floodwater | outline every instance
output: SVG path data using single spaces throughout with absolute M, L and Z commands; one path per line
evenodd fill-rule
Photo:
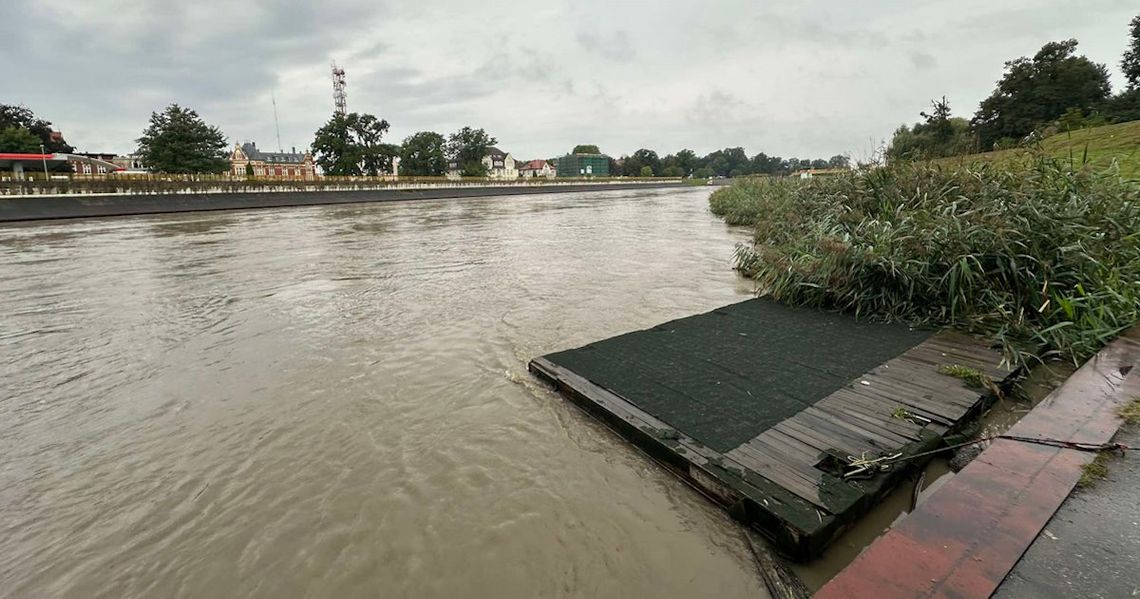
M 728 516 L 531 378 L 525 367 L 528 358 L 745 299 L 752 288 L 731 271 L 731 253 L 748 232 L 727 227 L 707 212 L 707 188 L 321 207 L 26 224 L 0 228 L 0 596 L 26 597 L 764 597 L 747 545 Z

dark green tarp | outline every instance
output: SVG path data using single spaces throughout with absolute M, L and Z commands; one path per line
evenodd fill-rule
M 577 349 L 550 354 L 546 358 L 619 395 L 683 433 L 720 452 L 726 452 L 839 389 L 861 375 L 922 342 L 931 332 L 913 330 L 904 325 L 861 322 L 848 315 L 788 307 L 767 299 L 755 299 L 597 342 Z

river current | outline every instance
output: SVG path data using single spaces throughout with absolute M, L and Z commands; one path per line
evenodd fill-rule
M 0 225 L 0 596 L 25 597 L 764 597 L 749 551 L 728 516 L 526 373 L 529 358 L 747 299 L 752 287 L 731 271 L 732 251 L 748 234 L 726 226 L 707 211 L 707 187 L 371 204 Z

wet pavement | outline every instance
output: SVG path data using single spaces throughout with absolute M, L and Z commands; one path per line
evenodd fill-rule
M 1125 458 L 1115 456 L 1109 463 L 1109 475 L 1090 488 L 1077 490 L 1069 497 L 993 595 L 997 599 L 1035 599 L 1057 597 L 1114 599 L 1140 596 L 1140 453 L 1130 452 Z M 1140 446 L 1140 427 L 1132 426 L 1121 430 L 1114 441 L 1134 447 Z

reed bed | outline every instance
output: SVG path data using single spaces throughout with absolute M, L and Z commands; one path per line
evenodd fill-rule
M 986 337 L 1003 347 L 1009 362 L 1020 367 L 1058 357 L 1079 364 L 1140 318 L 1140 187 L 1111 170 L 1073 169 L 1072 163 L 1043 156 L 1016 166 L 904 164 L 809 180 L 746 180 L 712 194 L 709 207 L 729 223 L 754 226 L 754 242 L 736 250 L 736 268 L 757 281 L 760 291 L 786 303 L 847 311 L 863 318 L 902 321 L 918 326 L 950 327 Z

